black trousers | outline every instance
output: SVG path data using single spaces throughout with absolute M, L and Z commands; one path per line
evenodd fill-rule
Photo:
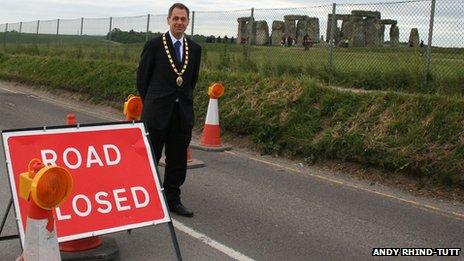
M 181 122 L 179 111 L 179 105 L 176 101 L 170 121 L 166 128 L 167 129 L 159 130 L 148 127 L 151 141 L 154 148 L 155 157 L 158 164 L 162 154 L 163 146 L 165 149 L 165 165 L 164 180 L 163 184 L 168 203 L 169 204 L 175 204 L 180 203 L 181 186 L 184 182 L 186 177 L 187 161 L 187 148 L 191 140 L 192 132 L 191 128 L 186 128 Z

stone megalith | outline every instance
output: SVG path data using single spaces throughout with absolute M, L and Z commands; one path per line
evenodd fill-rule
M 347 17 L 347 19 L 343 19 L 340 35 L 340 41 L 338 45 L 344 47 L 348 47 L 351 43 L 353 38 L 353 34 L 354 24 L 355 23 L 351 22 L 351 17 Z
M 297 25 L 297 35 L 295 41 L 296 39 L 296 44 L 297 46 L 301 46 L 303 42 L 303 39 L 307 32 L 307 21 L 305 20 L 298 20 Z
M 396 24 L 391 26 L 389 36 L 390 34 L 390 46 L 393 47 L 398 47 L 399 45 L 399 28 Z
M 248 40 L 248 29 L 249 31 L 248 24 L 249 20 L 250 22 L 250 17 L 241 17 L 237 19 L 238 23 L 238 27 L 237 42 L 238 44 L 243 43 Z
M 412 28 L 410 33 L 409 40 L 409 47 L 418 47 L 419 45 L 420 38 L 419 37 L 419 33 L 417 28 Z
M 386 26 L 384 24 L 380 24 L 380 29 L 378 33 L 379 34 L 378 36 L 379 42 L 379 46 L 384 46 L 385 40 L 385 32 Z
M 318 43 L 319 41 L 320 35 L 320 31 L 319 18 L 312 17 L 308 19 L 307 24 L 307 32 L 308 34 L 311 38 L 314 43 Z
M 300 20 L 298 20 L 297 27 L 297 33 L 296 44 L 298 45 L 302 45 L 304 36 L 307 34 L 312 39 L 313 43 L 317 43 L 319 42 L 320 34 L 319 19 L 318 18 L 310 17 L 305 17 L 304 19 Z
M 255 21 L 254 24 L 254 30 L 253 30 L 255 35 L 254 40 L 255 41 L 254 44 L 259 45 L 268 45 L 269 43 L 269 28 L 267 22 L 263 20 L 264 21 Z
M 353 23 L 353 27 L 352 38 L 349 46 L 352 47 L 365 47 L 366 45 L 366 36 L 365 32 L 366 28 L 362 17 L 358 16 L 352 16 L 351 19 L 351 23 Z
M 373 47 L 382 46 L 383 42 L 385 26 L 380 23 L 380 20 L 375 17 L 368 17 L 364 20 L 365 28 L 365 42 L 367 47 Z M 383 27 L 383 32 L 382 30 Z
M 290 15 L 285 15 L 287 16 L 284 16 L 285 25 L 284 28 L 284 32 L 285 36 L 290 37 L 296 40 L 297 32 L 296 23 L 296 19 L 294 19 L 294 17 Z
M 284 29 L 285 23 L 282 21 L 273 21 L 272 25 L 271 44 L 274 45 L 280 45 L 282 37 L 284 37 Z

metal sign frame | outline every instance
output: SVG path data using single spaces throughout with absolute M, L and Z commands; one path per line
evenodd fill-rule
M 12 165 L 10 150 L 8 146 L 8 138 L 13 137 L 39 135 L 96 131 L 113 130 L 133 128 L 139 129 L 142 133 L 143 140 L 146 147 L 149 164 L 156 184 L 163 210 L 165 214 L 164 218 L 160 220 L 135 224 L 85 233 L 66 237 L 59 242 L 61 242 L 94 236 L 107 234 L 127 230 L 153 225 L 168 223 L 174 249 L 178 260 L 182 260 L 181 254 L 171 217 L 167 205 L 166 197 L 162 185 L 152 146 L 149 135 L 143 122 L 139 121 L 131 122 L 116 122 L 88 124 L 66 125 L 32 128 L 5 130 L 2 131 L 2 136 L 5 159 L 8 174 L 11 196 L 8 207 L 4 215 L 0 229 L 0 236 L 12 205 L 14 205 L 15 213 L 19 235 L 15 235 L 0 237 L 0 241 L 14 239 L 19 237 L 22 247 L 24 244 L 24 229 L 22 224 L 21 215 Z

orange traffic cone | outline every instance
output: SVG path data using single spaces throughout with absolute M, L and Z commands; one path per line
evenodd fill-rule
M 208 93 L 210 97 L 206 119 L 202 135 L 200 139 L 199 145 L 192 145 L 193 148 L 210 151 L 222 151 L 230 149 L 230 147 L 224 146 L 221 141 L 220 132 L 219 118 L 218 103 L 218 98 L 222 96 L 224 92 L 224 86 L 220 83 L 213 83 L 209 88 Z
M 72 113 L 68 113 L 70 114 L 67 114 L 66 120 L 66 124 L 69 125 L 75 125 L 77 123 L 76 118 L 76 116 Z
M 28 200 L 28 212 L 26 224 L 27 224 L 24 242 L 24 249 L 22 255 L 17 259 L 28 261 L 30 260 L 49 261 L 61 260 L 55 228 L 55 223 L 52 210 L 57 207 L 70 195 L 72 188 L 72 176 L 66 169 L 56 166 L 44 166 L 42 162 L 38 159 L 34 159 L 29 163 L 28 172 L 20 174 L 20 198 Z

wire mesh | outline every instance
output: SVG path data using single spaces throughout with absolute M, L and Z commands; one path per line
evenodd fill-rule
M 23 22 L 22 25 L 22 33 L 35 34 L 37 33 L 37 25 L 38 21 L 32 21 L 28 22 Z
M 83 33 L 83 35 L 96 36 L 107 36 L 110 30 L 110 18 L 84 18 Z
M 150 16 L 149 31 L 153 32 L 154 33 L 162 33 L 167 31 L 168 29 L 167 20 L 167 16 L 166 14 L 160 15 L 155 15 L 151 14 Z M 189 29 L 187 29 L 187 34 L 189 31 Z
M 20 32 L 21 23 L 19 22 L 15 23 L 8 24 L 8 30 L 6 31 L 11 32 Z
M 123 31 L 129 32 L 132 31 L 137 32 L 141 32 L 145 33 L 147 29 L 147 23 L 148 15 L 143 15 L 145 16 L 124 17 L 114 17 L 113 20 L 113 27 L 112 25 L 113 30 L 117 29 Z
M 81 19 L 60 19 L 59 28 L 59 35 L 80 35 L 81 25 Z

